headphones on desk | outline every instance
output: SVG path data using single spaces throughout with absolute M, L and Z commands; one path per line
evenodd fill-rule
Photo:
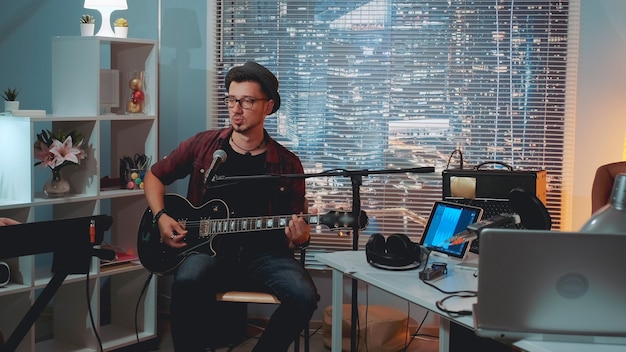
M 386 238 L 382 234 L 379 233 L 371 235 L 366 245 L 366 256 L 368 263 L 375 267 L 388 270 L 408 270 L 418 268 L 421 263 L 421 249 L 419 244 L 411 241 L 407 235 L 403 234 L 392 234 Z

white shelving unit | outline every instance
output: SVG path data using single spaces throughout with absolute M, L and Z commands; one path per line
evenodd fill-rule
M 105 241 L 131 255 L 137 253 L 136 242 L 139 221 L 147 206 L 142 190 L 121 189 L 119 182 L 113 184 L 108 180 L 119 178 L 119 161 L 122 156 L 146 155 L 154 161 L 158 156 L 158 89 L 158 47 L 156 41 L 99 37 L 54 37 L 52 41 L 52 115 L 37 118 L 0 116 L 0 140 L 6 152 L 0 154 L 0 217 L 12 217 L 24 223 L 105 214 L 113 217 L 111 229 L 105 233 Z M 99 351 L 99 343 L 93 329 L 97 331 L 105 352 L 156 338 L 156 277 L 152 278 L 143 294 L 143 289 L 149 274 L 137 260 L 104 266 L 98 258 L 93 257 L 89 275 L 69 275 L 16 351 Z M 19 257 L 1 259 L 11 266 L 11 282 L 0 289 L 0 330 L 7 339 L 52 277 L 51 268 L 53 253 L 46 253 Z M 60 129 L 66 132 L 76 130 L 84 135 L 88 156 L 78 167 L 64 167 L 62 176 L 70 181 L 71 188 L 69 196 L 58 198 L 46 198 L 42 191 L 43 185 L 52 175 L 49 169 L 34 166 L 33 145 L 42 129 Z M 100 69 L 118 70 L 120 108 L 106 114 L 100 106 Z M 125 105 L 130 94 L 128 78 L 132 71 L 144 71 L 145 114 L 125 114 Z M 49 233 L 63 243 L 63 233 Z M 89 307 L 93 313 L 95 328 L 91 324 Z

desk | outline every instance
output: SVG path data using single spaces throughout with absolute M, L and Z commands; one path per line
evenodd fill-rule
M 343 276 L 346 275 L 376 287 L 424 308 L 440 316 L 439 339 L 439 351 L 444 352 L 449 350 L 450 340 L 450 323 L 453 322 L 473 331 L 473 316 L 451 317 L 437 308 L 435 302 L 442 299 L 448 295 L 424 284 L 418 277 L 418 270 L 400 271 L 388 271 L 376 268 L 367 263 L 365 251 L 340 251 L 340 252 L 316 254 L 316 259 L 332 268 L 332 333 L 331 352 L 341 352 L 343 289 Z M 522 340 L 513 343 L 513 346 L 529 352 L 622 352 L 626 351 L 626 345 L 608 345 L 556 342 L 552 341 L 536 341 Z M 436 286 L 446 291 L 477 290 L 478 279 L 473 276 L 474 271 L 456 268 L 451 262 L 448 266 L 448 272 L 443 278 L 431 281 Z M 471 299 L 464 299 L 456 304 L 451 302 L 445 306 L 451 310 L 470 309 L 471 305 L 476 302 L 476 298 Z M 446 261 L 438 257 L 435 261 Z
M 388 271 L 376 268 L 367 263 L 365 251 L 343 251 L 339 252 L 316 254 L 316 259 L 332 268 L 332 339 L 331 348 L 333 352 L 341 352 L 341 329 L 343 297 L 343 275 L 347 275 L 353 278 L 367 283 L 422 307 L 439 315 L 440 319 L 439 337 L 439 351 L 449 351 L 450 320 L 469 329 L 473 329 L 473 320 L 471 316 L 451 317 L 440 311 L 436 306 L 435 302 L 449 295 L 440 292 L 422 283 L 418 276 L 418 270 L 400 271 Z M 455 268 L 450 264 L 448 274 L 442 278 L 431 282 L 446 291 L 477 290 L 477 280 L 472 271 Z M 464 299 L 462 309 L 471 309 L 471 305 L 477 301 L 473 299 Z M 454 307 L 446 305 L 451 309 L 458 309 L 462 307 Z M 441 262 L 441 257 L 436 259 Z

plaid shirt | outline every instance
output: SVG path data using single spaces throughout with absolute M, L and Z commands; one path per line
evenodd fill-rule
M 214 152 L 222 147 L 224 142 L 228 141 L 233 131 L 232 127 L 201 132 L 184 141 L 169 155 L 152 166 L 151 171 L 163 184 L 168 185 L 179 179 L 185 178 L 190 175 L 187 198 L 194 206 L 200 206 L 206 190 L 204 183 L 205 172 L 209 172 Z M 303 167 L 299 158 L 293 153 L 270 137 L 265 130 L 265 137 L 268 142 L 266 154 L 266 173 L 279 175 L 286 174 L 304 174 Z M 281 178 L 275 191 L 283 193 L 287 191 L 292 191 L 291 208 L 294 214 L 306 213 L 305 184 L 304 178 Z M 264 216 L 278 214 L 259 214 Z M 273 205 L 269 204 L 269 210 Z

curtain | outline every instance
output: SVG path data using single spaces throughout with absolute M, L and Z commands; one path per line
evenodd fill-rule
M 227 110 L 222 101 L 224 94 L 223 77 L 230 68 L 248 61 L 255 61 L 268 67 L 280 79 L 281 109 L 266 119 L 266 128 L 273 137 L 299 155 L 308 174 L 330 171 L 339 176 L 307 178 L 307 194 L 311 207 L 323 214 L 337 210 L 351 212 L 355 200 L 366 215 L 367 226 L 358 231 L 358 242 L 351 231 L 331 230 L 323 226 L 314 229 L 311 251 L 330 251 L 352 249 L 356 241 L 361 249 L 371 234 L 405 233 L 418 242 L 434 200 L 442 199 L 442 170 L 462 166 L 468 168 L 486 161 L 496 161 L 510 165 L 516 170 L 547 170 L 547 204 L 555 229 L 560 229 L 564 215 L 564 191 L 572 184 L 567 161 L 572 156 L 573 110 L 577 49 L 578 1 L 480 0 L 385 0 L 363 1 L 342 0 L 224 1 L 217 2 L 214 56 L 217 74 L 210 98 L 217 108 L 216 123 L 219 127 L 229 125 Z M 434 173 L 392 173 L 387 170 L 433 167 Z

